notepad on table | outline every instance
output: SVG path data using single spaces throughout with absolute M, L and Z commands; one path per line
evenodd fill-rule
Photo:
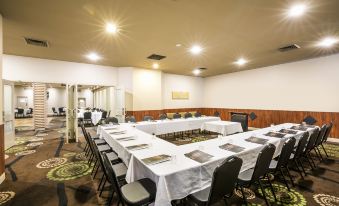
M 261 138 L 252 136 L 246 139 L 245 140 L 245 141 L 258 144 L 262 144 L 262 145 L 266 144 L 268 140 L 266 139 Z
M 281 133 L 290 134 L 296 134 L 299 132 L 292 130 L 286 129 L 282 129 L 278 131 Z
M 199 150 L 195 150 L 191 152 L 185 154 L 185 156 L 191 159 L 200 163 L 204 163 L 210 160 L 213 156 L 204 152 L 203 152 Z
M 294 130 L 307 131 L 308 128 L 303 126 L 292 126 L 290 129 Z
M 139 150 L 144 149 L 149 147 L 149 145 L 147 144 L 140 144 L 136 145 L 128 146 L 125 148 L 131 151 L 135 150 Z
M 150 165 L 158 164 L 164 162 L 169 161 L 171 160 L 171 156 L 163 154 L 162 155 L 158 155 L 142 159 L 142 160 L 145 164 Z
M 279 133 L 275 132 L 269 132 L 263 135 L 272 137 L 281 138 L 285 136 L 286 134 Z
M 243 152 L 241 151 L 245 150 L 245 148 L 240 146 L 235 145 L 228 143 L 225 144 L 218 147 L 221 149 L 222 149 L 236 153 Z
M 116 135 L 121 134 L 125 134 L 126 132 L 126 130 L 118 130 L 114 131 L 108 133 L 110 134 Z

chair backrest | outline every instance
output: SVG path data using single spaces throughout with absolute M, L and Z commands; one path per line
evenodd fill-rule
M 63 107 L 59 107 L 59 109 L 58 107 L 59 113 L 63 113 L 64 112 Z
M 91 119 L 92 113 L 90 112 L 84 112 L 84 116 L 83 114 L 84 118 L 85 119 Z
M 180 113 L 176 113 L 173 115 L 173 119 L 180 119 L 181 118 L 181 114 Z
M 213 116 L 218 117 L 220 117 L 220 113 L 217 111 L 215 111 L 213 115 Z
M 294 154 L 294 158 L 299 158 L 302 154 L 303 152 L 306 147 L 308 139 L 310 135 L 309 132 L 305 132 L 299 140 L 297 148 Z
M 110 109 L 107 115 L 107 117 L 110 117 L 111 111 Z
M 283 166 L 284 167 L 288 164 L 291 154 L 293 151 L 296 141 L 297 140 L 293 137 L 291 137 L 285 142 L 283 146 L 277 163 L 276 169 L 278 169 Z
M 231 121 L 233 122 L 237 122 L 241 123 L 241 127 L 242 126 L 244 132 L 248 130 L 248 115 L 246 114 L 242 114 L 238 113 L 236 114 L 231 114 Z
M 109 117 L 104 120 L 107 125 L 109 123 L 118 124 L 118 119 L 115 117 Z
M 57 112 L 55 108 L 56 107 L 52 107 L 52 109 L 53 113 L 57 113 Z
M 167 115 L 164 113 L 165 114 L 161 114 L 159 117 L 160 120 L 164 120 L 167 119 Z
M 18 114 L 24 114 L 24 109 L 20 108 L 18 110 Z
M 234 156 L 230 156 L 232 157 L 229 157 L 225 160 L 215 169 L 213 174 L 211 188 L 210 193 L 208 199 L 207 206 L 212 205 L 218 202 L 222 199 L 227 195 L 232 195 L 234 190 L 235 184 L 237 180 L 242 164 L 242 159 L 239 159 L 241 158 Z
M 306 149 L 305 151 L 309 151 L 313 149 L 315 145 L 317 138 L 319 134 L 319 128 L 316 128 L 310 136 L 307 144 Z
M 197 112 L 193 115 L 196 117 L 201 117 L 201 113 L 199 112 Z
M 192 116 L 192 114 L 188 112 L 187 111 L 184 115 L 184 118 L 191 118 Z
M 315 143 L 315 146 L 319 146 L 321 143 L 326 133 L 327 129 L 327 125 L 325 124 L 323 124 L 321 128 Z
M 125 122 L 134 122 L 135 124 L 136 120 L 134 116 L 128 116 L 125 118 Z
M 107 111 L 103 111 L 102 114 L 102 118 L 105 119 L 107 118 Z
M 150 116 L 147 115 L 143 117 L 143 121 L 149 121 L 154 119 L 152 118 L 154 117 Z
M 269 166 L 273 157 L 275 150 L 275 146 L 272 144 L 268 144 L 261 150 L 258 156 L 254 170 L 252 175 L 251 182 L 254 182 L 259 180 L 259 178 L 263 176 L 269 172 Z
M 328 137 L 329 137 L 331 131 L 333 126 L 333 124 L 331 121 L 327 126 L 326 132 L 322 140 L 322 143 L 326 142 Z
M 108 158 L 106 153 L 103 153 L 102 157 L 103 157 L 104 168 L 106 169 L 107 176 L 106 176 L 108 180 L 113 186 L 118 195 L 118 199 L 121 200 L 123 200 L 121 191 L 118 179 L 117 178 L 116 174 Z

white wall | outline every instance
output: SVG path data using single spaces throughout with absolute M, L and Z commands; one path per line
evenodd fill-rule
M 66 107 L 67 102 L 66 97 L 66 88 L 48 88 L 47 90 L 49 93 L 49 97 L 47 101 L 47 112 L 48 114 L 52 114 L 53 113 L 52 108 L 53 106 L 58 112 L 58 108 L 61 107 Z
M 3 69 L 3 27 L 2 20 L 2 16 L 0 13 L 0 74 L 2 77 Z M 0 124 L 4 123 L 3 122 L 3 89 L 0 89 Z M 2 81 L 0 81 L 0 88 L 3 88 Z M 0 141 L 2 141 L 1 139 Z M 1 184 L 1 180 L 0 182 Z
M 3 55 L 3 79 L 15 81 L 41 82 L 44 83 L 64 83 L 75 84 L 113 86 L 117 84 L 118 69 L 114 67 L 104 66 L 89 64 L 69 62 L 63 61 L 42 59 L 36 58 L 8 55 Z
M 85 98 L 86 100 L 86 107 L 88 107 L 92 108 L 93 106 L 93 92 L 89 89 L 80 89 L 80 91 L 78 93 L 78 98 Z M 78 89 L 79 91 L 79 88 Z
M 248 109 L 288 110 L 297 111 L 310 111 L 339 112 L 339 54 L 313 59 L 290 63 L 272 66 L 253 70 L 245 71 L 205 78 L 204 95 L 204 107 Z
M 16 108 L 18 107 L 17 102 L 18 104 L 17 98 L 20 97 L 27 97 L 28 102 L 27 100 L 28 105 L 24 108 L 33 108 L 34 106 L 33 88 L 31 87 L 15 86 L 14 89 L 14 108 Z
M 183 108 L 201 108 L 203 105 L 203 101 L 204 93 L 203 95 L 204 87 L 204 79 L 200 77 L 195 77 L 179 75 L 169 74 L 164 73 L 162 79 L 162 101 L 164 109 Z M 172 100 L 172 92 L 174 91 L 189 92 L 189 100 Z

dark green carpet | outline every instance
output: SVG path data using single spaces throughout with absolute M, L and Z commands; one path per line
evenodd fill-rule
M 39 133 L 31 132 L 20 132 L 17 138 L 17 144 L 5 152 L 9 157 L 6 161 L 6 179 L 0 186 L 0 205 L 15 205 L 19 206 L 26 205 L 104 205 L 105 199 L 109 194 L 107 190 L 103 194 L 103 198 L 99 198 L 96 192 L 96 188 L 101 174 L 100 172 L 93 181 L 90 175 L 91 168 L 85 160 L 83 150 L 83 144 L 79 143 L 65 144 L 64 139 L 64 120 L 57 119 L 52 121 L 47 132 Z M 308 170 L 308 176 L 303 180 L 300 179 L 298 173 L 292 172 L 297 184 L 289 193 L 278 177 L 274 177 L 274 187 L 278 195 L 279 202 L 271 205 L 324 205 L 332 206 L 339 205 L 339 145 L 333 144 L 327 144 L 326 146 L 331 157 L 320 163 L 316 162 L 318 168 L 313 171 Z M 246 191 L 250 205 L 265 205 L 264 201 L 260 198 L 260 192 L 254 187 Z M 230 205 L 241 205 L 243 200 L 238 196 L 242 193 L 237 192 L 230 201 Z M 206 140 L 203 138 L 216 138 L 206 136 L 196 140 L 193 136 L 191 142 Z M 272 194 L 269 199 L 273 200 Z M 269 190 L 265 191 L 270 194 Z

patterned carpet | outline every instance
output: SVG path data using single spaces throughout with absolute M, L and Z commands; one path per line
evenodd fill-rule
M 65 124 L 64 119 L 56 118 L 51 120 L 49 128 L 46 132 L 35 132 L 31 131 L 19 132 L 16 141 L 16 145 L 6 150 L 6 154 L 9 156 L 6 160 L 6 179 L 0 186 L 0 205 L 11 205 L 15 206 L 30 205 L 71 205 L 104 205 L 109 193 L 105 191 L 102 198 L 98 197 L 96 190 L 99 178 L 101 174 L 97 175 L 95 180 L 93 181 L 90 175 L 92 168 L 85 160 L 84 154 L 82 149 L 85 144 L 79 143 L 65 144 L 64 134 L 65 130 L 64 126 Z M 270 178 L 274 180 L 274 186 L 279 202 L 271 204 L 273 205 L 297 205 L 302 206 L 306 205 L 339 206 L 339 145 L 335 144 L 325 144 L 330 157 L 321 163 L 316 162 L 318 168 L 313 171 L 308 171 L 308 175 L 305 180 L 301 180 L 296 172 L 291 172 L 295 178 L 297 186 L 288 191 L 285 186 L 278 177 L 271 176 Z M 245 190 L 249 205 L 266 205 L 261 197 L 261 192 L 255 187 Z M 237 190 L 234 196 L 229 203 L 232 205 L 242 205 L 241 193 Z M 266 189 L 266 193 L 271 201 L 275 200 L 270 191 Z M 192 141 L 202 141 L 193 137 Z

